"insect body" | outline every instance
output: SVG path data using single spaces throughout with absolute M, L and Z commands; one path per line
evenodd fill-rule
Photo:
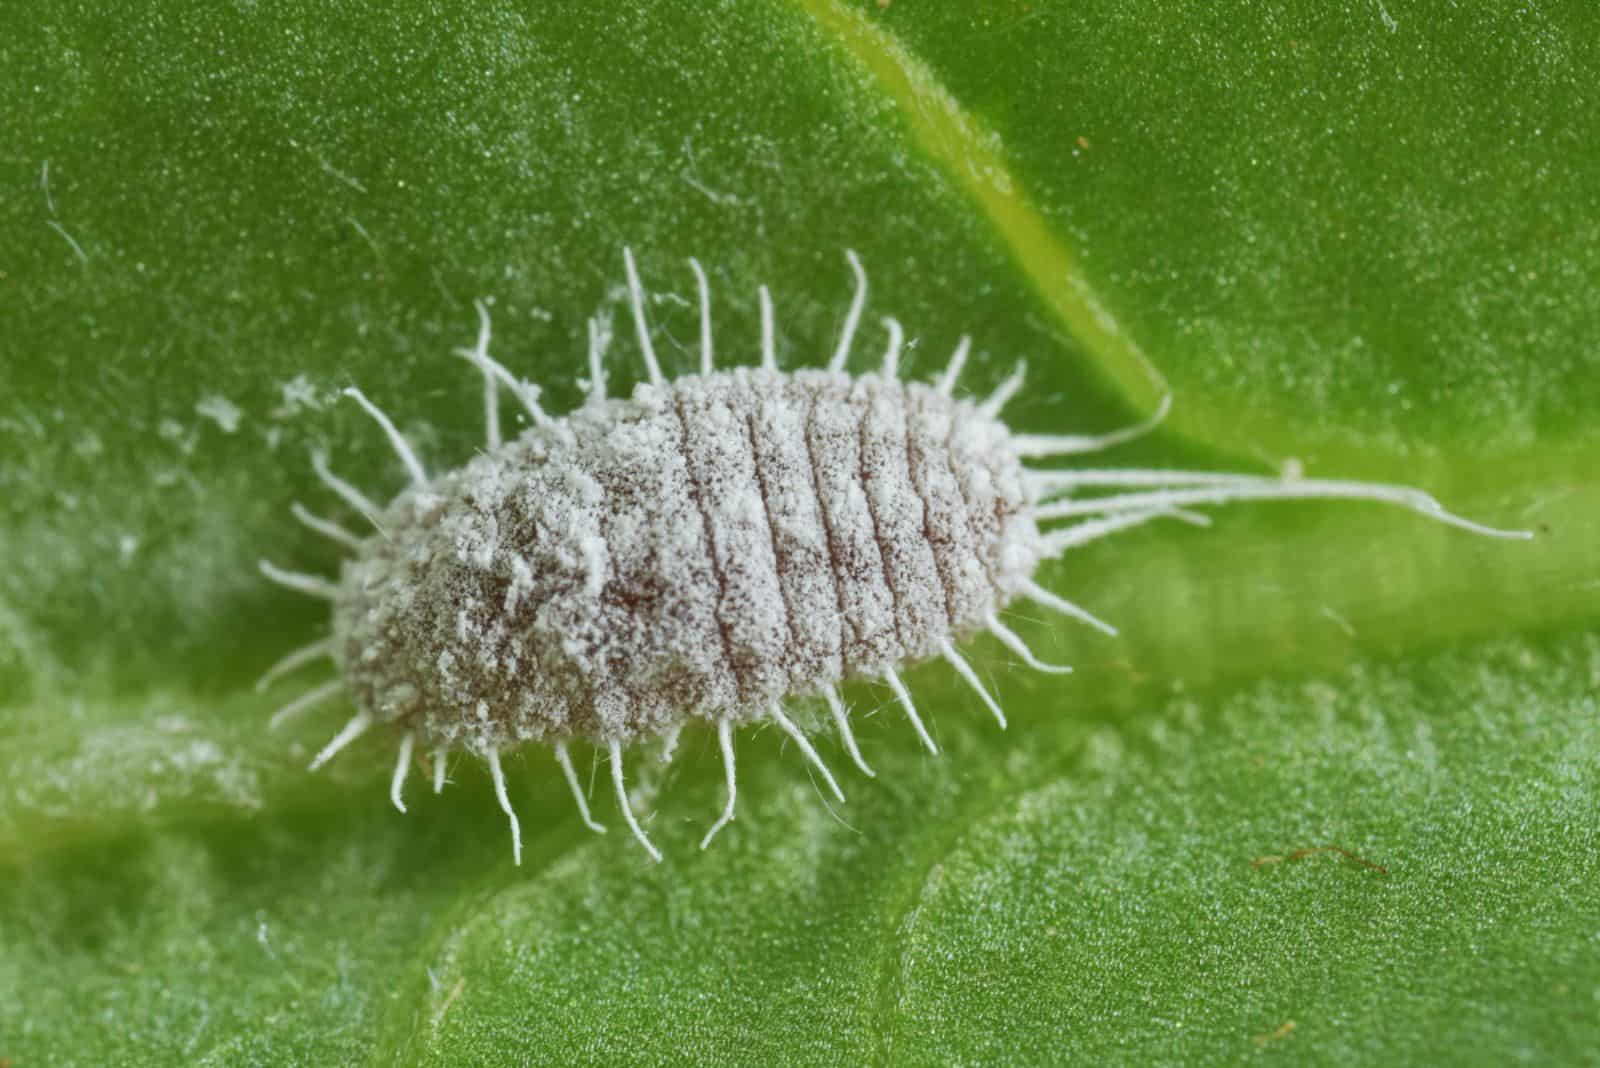
M 606 750 L 624 818 L 645 850 L 660 859 L 625 799 L 623 749 L 641 736 L 670 736 L 696 720 L 717 731 L 727 782 L 727 804 L 702 847 L 733 817 L 736 785 L 733 729 L 752 720 L 771 721 L 788 734 L 841 801 L 838 783 L 783 706 L 797 696 L 824 698 L 852 759 L 867 773 L 836 686 L 853 676 L 887 681 L 924 745 L 937 751 L 898 673 L 907 664 L 943 657 L 1005 725 L 1004 715 L 956 647 L 982 630 L 992 633 L 1029 665 L 1050 671 L 998 617 L 1008 602 L 1024 597 L 1113 633 L 1112 627 L 1033 582 L 1036 566 L 1076 546 L 1161 517 L 1206 523 L 1193 507 L 1258 497 L 1343 497 L 1390 501 L 1487 534 L 1415 490 L 1380 485 L 1152 470 L 1036 470 L 1024 460 L 1104 449 L 1144 431 L 1155 421 L 1099 437 L 1015 435 L 998 417 L 1022 381 L 1020 369 L 981 404 L 953 396 L 967 341 L 935 384 L 905 382 L 897 376 L 903 330 L 888 318 L 889 347 L 878 369 L 855 377 L 845 370 L 865 299 L 866 277 L 852 252 L 858 292 L 828 368 L 782 372 L 776 367 L 770 298 L 762 288 L 762 364 L 723 371 L 713 368 L 708 289 L 698 263 L 702 332 L 701 373 L 665 380 L 655 360 L 632 256 L 625 257 L 638 336 L 649 377 L 626 399 L 606 398 L 602 361 L 606 333 L 591 322 L 590 393 L 585 405 L 557 420 L 540 410 L 535 393 L 489 357 L 486 310 L 477 349 L 462 352 L 483 371 L 490 448 L 465 466 L 431 478 L 393 424 L 357 390 L 348 391 L 380 423 L 412 476 L 412 485 L 381 508 L 315 460 L 318 475 L 378 530 L 363 539 L 296 506 L 295 515 L 354 551 L 337 584 L 261 564 L 268 577 L 333 601 L 333 636 L 282 661 L 263 682 L 325 654 L 342 674 L 279 711 L 276 722 L 345 691 L 359 711 L 313 761 L 314 769 L 376 723 L 391 725 L 401 741 L 391 792 L 397 808 L 416 744 L 432 748 L 435 788 L 442 787 L 445 751 L 462 747 L 487 761 L 520 863 L 521 832 L 505 789 L 500 752 L 532 740 L 550 744 L 588 825 L 596 829 L 567 751 L 569 739 L 585 738 Z M 497 389 L 504 384 L 527 407 L 534 425 L 514 442 L 500 441 Z M 1049 530 L 1040 525 L 1070 517 L 1079 522 Z

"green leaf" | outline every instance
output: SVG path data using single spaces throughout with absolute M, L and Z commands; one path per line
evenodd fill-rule
M 1587 128 L 1600 78 L 1600 20 L 1578 9 L 1446 4 L 867 3 L 526 5 L 181 3 L 147 11 L 17 7 L 0 21 L 0 756 L 0 1058 L 15 1064 L 1207 1063 L 1282 1055 L 1298 1062 L 1592 1060 L 1599 1032 L 1600 571 L 1594 412 L 1600 409 L 1600 158 Z M 387 805 L 391 747 L 365 740 L 318 776 L 304 764 L 343 719 L 333 706 L 270 734 L 264 720 L 305 685 L 251 686 L 266 665 L 324 631 L 324 609 L 262 581 L 256 559 L 327 572 L 336 556 L 288 515 L 290 501 L 333 512 L 306 459 L 318 447 L 371 494 L 391 493 L 404 474 L 373 427 L 336 392 L 359 382 L 440 470 L 481 447 L 480 387 L 451 351 L 476 336 L 475 297 L 491 302 L 497 359 L 541 384 L 553 412 L 579 401 L 589 315 L 617 314 L 610 370 L 620 388 L 640 377 L 620 284 L 623 245 L 638 255 L 668 373 L 696 366 L 693 255 L 712 275 L 719 362 L 752 362 L 760 283 L 773 287 L 785 366 L 825 360 L 852 292 L 843 249 L 861 253 L 873 295 L 857 358 L 884 340 L 876 317 L 894 313 L 911 331 L 906 373 L 932 375 L 964 333 L 977 344 L 963 387 L 982 394 L 1027 356 L 1031 385 L 1007 416 L 1027 431 L 1095 432 L 1132 422 L 1170 389 L 1177 403 L 1165 428 L 1107 463 L 1307 472 L 1418 485 L 1476 520 L 1535 529 L 1533 543 L 1484 540 L 1401 511 L 1343 504 L 1236 506 L 1207 530 L 1147 528 L 1075 553 L 1039 578 L 1120 626 L 1118 639 L 1017 616 L 1030 644 L 1077 673 L 1041 677 L 984 639 L 969 654 L 1012 720 L 1003 734 L 946 667 L 907 674 L 944 754 L 927 758 L 884 689 L 850 687 L 875 779 L 842 775 L 848 804 L 825 802 L 794 748 L 769 729 L 740 735 L 740 816 L 704 854 L 695 847 L 724 796 L 713 739 L 691 731 L 670 764 L 634 757 L 635 796 L 668 860 L 653 867 L 625 834 L 584 831 L 549 753 L 530 748 L 507 765 L 528 848 L 518 869 L 485 773 L 463 760 L 439 798 L 414 785 L 405 818 Z M 595 774 L 596 814 L 618 825 L 607 776 Z M 837 773 L 849 764 L 826 731 L 818 745 Z

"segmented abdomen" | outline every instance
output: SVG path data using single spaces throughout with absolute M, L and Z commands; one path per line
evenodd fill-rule
M 429 486 L 449 508 L 400 498 L 385 523 L 425 527 L 428 514 L 451 517 L 424 535 L 435 550 L 398 561 L 374 538 L 372 551 L 347 571 L 346 590 L 368 589 L 346 642 L 345 659 L 359 687 L 415 697 L 393 713 L 436 735 L 478 720 L 484 740 L 545 735 L 615 737 L 668 729 L 689 715 L 755 719 L 784 698 L 937 654 L 943 645 L 977 630 L 1032 572 L 1037 538 L 1005 427 L 930 387 L 878 376 L 740 369 L 637 389 L 632 399 L 587 407 Z M 372 648 L 400 648 L 428 647 L 432 670 L 417 671 Z M 404 604 L 385 604 L 382 589 L 407 590 Z

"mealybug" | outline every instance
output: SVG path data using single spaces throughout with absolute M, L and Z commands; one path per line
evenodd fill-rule
M 376 531 L 364 538 L 295 504 L 294 516 L 351 551 L 336 582 L 260 564 L 269 579 L 332 601 L 332 636 L 293 652 L 264 675 L 262 685 L 326 656 L 340 673 L 277 711 L 273 724 L 344 693 L 358 711 L 311 762 L 315 770 L 375 724 L 393 727 L 400 745 L 390 793 L 398 809 L 415 745 L 431 749 L 434 790 L 442 789 L 446 751 L 463 747 L 486 761 L 520 861 L 521 831 L 506 792 L 500 752 L 528 741 L 549 742 L 585 823 L 597 831 L 567 749 L 581 737 L 606 751 L 623 818 L 652 859 L 661 859 L 626 800 L 623 749 L 640 736 L 673 736 L 688 722 L 715 728 L 726 776 L 727 802 L 701 847 L 735 816 L 734 728 L 767 719 L 784 731 L 841 801 L 838 783 L 783 706 L 796 697 L 824 699 L 850 758 L 869 777 L 837 688 L 844 678 L 881 678 L 891 689 L 924 746 L 937 751 L 899 674 L 908 664 L 943 657 L 1005 726 L 1004 712 L 957 649 L 964 640 L 987 630 L 1030 666 L 1051 672 L 999 618 L 1010 601 L 1025 598 L 1110 634 L 1115 628 L 1033 581 L 1036 567 L 1072 548 L 1160 518 L 1206 524 L 1195 508 L 1245 499 L 1338 498 L 1391 502 L 1485 535 L 1523 537 L 1460 519 L 1418 490 L 1377 484 L 1149 469 L 1037 469 L 1023 461 L 1096 452 L 1148 431 L 1168 406 L 1140 425 L 1098 436 L 1014 434 L 999 415 L 1023 383 L 1021 366 L 980 403 L 953 395 L 970 344 L 964 337 L 935 383 L 904 382 L 897 373 L 904 331 L 887 317 L 888 348 L 877 370 L 856 376 L 845 371 L 868 291 L 859 257 L 846 253 L 857 284 L 837 346 L 825 369 L 778 370 L 770 293 L 761 287 L 761 365 L 715 370 L 708 284 L 700 263 L 690 260 L 700 296 L 700 372 L 667 381 L 653 352 L 638 273 L 624 250 L 633 318 L 647 376 L 628 399 L 607 398 L 602 358 L 610 336 L 600 319 L 590 321 L 588 399 L 559 419 L 540 409 L 537 392 L 489 356 L 490 322 L 483 304 L 477 347 L 458 352 L 482 371 L 488 448 L 462 468 L 431 476 L 391 421 L 355 388 L 345 391 L 381 426 L 412 479 L 388 505 L 377 504 L 314 457 L 316 475 Z M 498 387 L 506 386 L 531 416 L 531 427 L 513 442 L 501 440 Z

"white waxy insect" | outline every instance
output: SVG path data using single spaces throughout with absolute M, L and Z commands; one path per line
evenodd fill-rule
M 1037 566 L 1074 548 L 1160 518 L 1207 523 L 1196 508 L 1238 500 L 1336 498 L 1390 502 L 1484 535 L 1525 537 L 1463 520 L 1417 489 L 1378 484 L 1152 469 L 1039 469 L 1023 461 L 1096 452 L 1132 439 L 1157 424 L 1168 404 L 1142 424 L 1099 436 L 1014 434 L 999 416 L 1022 382 L 1021 367 L 980 403 L 953 395 L 969 346 L 965 337 L 934 384 L 900 380 L 901 325 L 885 318 L 889 346 L 876 370 L 855 376 L 845 370 L 866 301 L 867 278 L 855 253 L 846 253 L 857 284 L 837 346 L 825 369 L 778 370 L 769 293 L 762 286 L 760 366 L 715 370 L 706 273 L 690 259 L 700 298 L 700 372 L 666 380 L 655 357 L 634 258 L 624 250 L 631 305 L 647 376 L 628 399 L 606 397 L 603 358 L 610 336 L 602 320 L 590 321 L 588 400 L 558 419 L 539 408 L 536 390 L 489 357 L 490 322 L 483 304 L 477 347 L 458 352 L 483 373 L 488 449 L 463 467 L 431 476 L 393 423 L 356 388 L 345 391 L 380 425 L 412 478 L 410 486 L 382 506 L 312 459 L 321 481 L 376 529 L 364 538 L 295 504 L 295 518 L 352 552 L 336 582 L 260 564 L 267 578 L 333 603 L 332 636 L 293 652 L 264 675 L 262 686 L 323 657 L 334 660 L 340 675 L 282 707 L 272 724 L 343 695 L 358 711 L 311 762 L 314 770 L 375 725 L 399 739 L 390 795 L 397 809 L 416 746 L 430 750 L 435 792 L 443 787 L 446 753 L 462 748 L 485 760 L 520 863 L 521 829 L 508 796 L 499 754 L 531 740 L 549 743 L 586 825 L 598 832 L 566 747 L 578 738 L 606 751 L 624 822 L 654 860 L 661 856 L 634 815 L 625 788 L 623 753 L 634 742 L 699 721 L 715 729 L 726 778 L 727 802 L 701 848 L 735 816 L 734 727 L 763 719 L 784 731 L 838 799 L 844 794 L 806 735 L 782 709 L 807 695 L 824 699 L 850 758 L 869 777 L 837 687 L 851 677 L 886 681 L 924 746 L 937 750 L 898 672 L 923 660 L 944 658 L 1004 726 L 1004 712 L 956 647 L 986 630 L 1030 666 L 1051 672 L 998 617 L 1010 601 L 1026 599 L 1114 635 L 1114 627 L 1033 581 Z M 526 408 L 533 425 L 514 441 L 501 440 L 498 400 L 502 385 Z

